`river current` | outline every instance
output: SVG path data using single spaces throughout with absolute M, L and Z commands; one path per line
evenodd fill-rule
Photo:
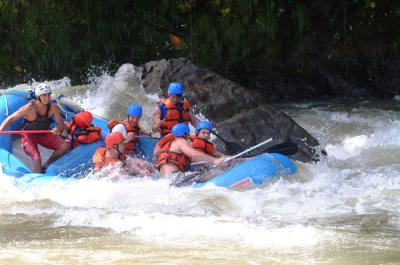
M 400 264 L 400 136 L 400 102 L 393 100 L 344 101 L 328 100 L 276 105 L 317 138 L 329 155 L 318 163 L 296 163 L 298 174 L 284 178 L 277 178 L 260 188 L 242 192 L 213 187 L 199 189 L 170 187 L 167 180 L 101 178 L 91 175 L 79 180 L 69 182 L 57 180 L 38 186 L 21 186 L 12 178 L 0 173 L 0 264 L 250 264 Z M 104 74 L 94 78 L 89 86 L 56 87 L 55 92 L 71 97 L 85 108 L 104 118 L 123 118 L 127 104 L 135 101 L 144 104 L 143 126 L 148 126 L 156 95 L 145 95 L 132 65 L 123 65 L 114 76 Z

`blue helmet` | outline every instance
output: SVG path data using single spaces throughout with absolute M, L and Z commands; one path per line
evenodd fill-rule
M 168 94 L 181 95 L 183 94 L 183 87 L 182 83 L 177 82 L 173 82 L 172 84 L 171 82 L 168 88 Z
M 190 132 L 189 126 L 184 123 L 180 123 L 173 126 L 171 131 L 174 136 L 177 137 L 181 137 L 185 135 L 183 134 L 189 134 Z
M 137 104 L 132 104 L 128 106 L 127 113 L 128 116 L 135 116 L 139 118 L 142 116 L 142 109 L 141 105 Z
M 196 126 L 196 133 L 197 133 L 202 129 L 207 129 L 211 131 L 212 131 L 213 127 L 211 123 L 208 121 L 200 121 Z

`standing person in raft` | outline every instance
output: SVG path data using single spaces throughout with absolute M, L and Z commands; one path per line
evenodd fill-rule
M 48 167 L 50 163 L 54 161 L 64 154 L 69 151 L 69 143 L 63 140 L 59 135 L 64 128 L 64 124 L 63 119 L 58 109 L 50 100 L 51 90 L 50 86 L 44 83 L 40 83 L 35 90 L 35 100 L 23 106 L 18 110 L 4 120 L 0 127 L 0 131 L 4 131 L 11 123 L 24 116 L 22 130 L 50 130 L 51 118 L 54 117 L 57 125 L 57 128 L 52 129 L 49 133 L 35 134 L 26 134 L 22 133 L 22 145 L 26 154 L 30 156 L 33 161 L 33 172 L 40 173 Z M 38 144 L 50 149 L 55 150 L 48 160 L 42 166 L 40 153 L 38 148 Z
M 193 148 L 188 139 L 190 130 L 189 132 L 189 126 L 183 123 L 179 123 L 172 128 L 172 132 L 160 140 L 155 147 L 153 154 L 156 159 L 155 160 L 160 171 L 160 175 L 163 177 L 167 176 L 176 179 L 184 177 L 183 173 L 187 171 L 190 162 L 196 162 L 205 161 L 217 165 L 221 163 L 224 159 L 223 157 L 217 158 L 207 155 Z
M 190 111 L 190 104 L 188 100 L 183 97 L 183 88 L 182 83 L 174 82 L 169 85 L 168 90 L 168 99 L 162 99 L 157 102 L 158 105 L 153 112 L 152 119 L 152 131 L 155 133 L 159 132 L 162 137 L 170 133 L 173 126 L 179 123 L 183 123 L 187 124 L 190 122 L 194 127 L 198 122 L 196 118 Z

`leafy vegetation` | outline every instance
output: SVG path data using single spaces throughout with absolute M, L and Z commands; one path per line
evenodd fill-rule
M 398 1 L 354 0 L 328 1 L 282 0 L 162 0 L 155 1 L 137 0 L 104 1 L 100 0 L 61 1 L 51 0 L 0 0 L 0 71 L 17 74 L 22 72 L 45 77 L 59 77 L 63 75 L 78 76 L 90 66 L 103 64 L 110 61 L 119 64 L 127 62 L 138 64 L 151 60 L 185 56 L 195 63 L 231 77 L 242 71 L 250 71 L 265 60 L 271 58 L 286 58 L 300 65 L 311 54 L 318 54 L 331 58 L 332 56 L 343 57 L 353 54 L 375 54 L 398 55 L 400 40 L 399 36 L 400 8 Z

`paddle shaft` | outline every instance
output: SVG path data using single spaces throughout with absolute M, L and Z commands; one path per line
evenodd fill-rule
M 48 130 L 22 130 L 18 131 L 0 131 L 0 134 L 37 134 L 52 133 Z
M 223 161 L 223 163 L 224 163 L 228 162 L 245 154 L 255 149 L 272 141 L 272 138 L 270 138 L 256 145 L 241 152 Z

